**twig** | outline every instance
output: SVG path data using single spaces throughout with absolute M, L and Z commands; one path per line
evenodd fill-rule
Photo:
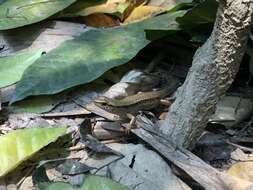
M 246 147 L 233 143 L 228 140 L 226 140 L 226 143 L 241 149 L 246 151 L 253 152 L 253 148 L 250 148 Z

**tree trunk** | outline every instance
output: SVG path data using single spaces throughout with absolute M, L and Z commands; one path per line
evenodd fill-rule
M 238 71 L 241 61 L 246 49 L 253 13 L 253 0 L 220 0 L 219 7 L 217 13 L 216 21 L 211 35 L 204 45 L 197 50 L 194 56 L 192 66 L 182 87 L 178 89 L 176 101 L 172 105 L 163 125 L 161 126 L 161 130 L 172 139 L 173 142 L 180 146 L 188 148 L 192 148 L 203 131 L 210 117 L 214 113 L 217 102 L 230 86 L 234 79 Z

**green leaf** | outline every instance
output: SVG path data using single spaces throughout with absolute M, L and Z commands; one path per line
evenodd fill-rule
M 9 133 L 5 135 L 0 136 L 0 178 L 16 167 L 25 160 L 32 156 L 36 152 L 50 143 L 55 141 L 59 137 L 66 133 L 66 128 L 32 128 L 28 129 L 23 129 L 14 131 Z
M 77 0 L 10 0 L 3 2 L 0 7 L 0 30 L 4 30 L 18 27 L 38 22 L 43 20 L 51 16 L 67 7 L 76 1 Z
M 17 54 L 5 57 L 0 57 L 0 88 L 13 84 L 20 80 L 23 73 L 25 69 L 37 60 L 42 54 L 42 50 L 26 50 L 24 51 L 18 52 Z
M 6 0 L 0 0 L 0 5 L 4 3 Z
M 23 101 L 21 101 L 11 105 L 9 108 L 10 108 L 12 112 L 17 113 L 23 113 L 21 112 L 30 113 L 34 113 L 38 114 L 50 111 L 51 110 L 60 102 L 60 97 L 56 95 L 54 96 L 43 96 L 33 97 Z
M 213 0 L 205 0 L 200 3 L 199 3 L 189 11 L 182 17 L 177 19 L 177 20 L 180 24 L 181 27 L 185 29 L 190 29 L 200 25 L 207 24 L 211 24 L 215 21 L 218 4 L 217 1 Z
M 48 186 L 49 187 L 45 189 L 48 190 L 129 190 L 128 188 L 107 178 L 98 176 L 88 176 L 85 180 L 84 184 L 80 188 L 72 186 L 66 183 L 60 182 L 54 183 Z
M 89 176 L 85 181 L 85 183 L 83 185 L 83 190 L 115 190 L 129 190 L 128 188 L 121 185 L 120 184 L 113 181 L 107 178 L 98 176 Z
M 141 22 L 115 28 L 91 30 L 84 33 L 80 36 L 64 43 L 60 46 L 39 59 L 25 71 L 20 82 L 18 83 L 12 102 L 24 99 L 25 97 L 33 95 L 50 94 L 54 94 L 71 87 L 90 82 L 102 75 L 103 73 L 112 68 L 128 62 L 143 48 L 151 41 L 146 39 L 145 30 L 148 29 L 166 29 L 172 31 L 176 31 L 180 29 L 175 19 L 183 15 L 186 11 L 178 11 L 173 13 L 169 13 Z
M 76 188 L 71 185 L 67 183 L 61 182 L 55 182 L 57 183 L 53 183 L 46 188 L 46 190 L 76 190 L 80 189 L 81 190 L 80 188 Z

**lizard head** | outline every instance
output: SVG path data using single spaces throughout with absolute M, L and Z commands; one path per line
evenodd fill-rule
M 98 97 L 95 101 L 95 103 L 106 104 L 107 104 L 110 98 L 103 96 Z

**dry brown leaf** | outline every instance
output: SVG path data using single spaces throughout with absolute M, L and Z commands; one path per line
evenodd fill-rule
M 109 15 L 104 14 L 100 13 L 95 13 L 97 14 L 88 15 L 90 16 L 82 17 L 81 19 L 86 25 L 94 27 L 111 27 L 120 25 L 120 24 L 119 20 Z
M 167 9 L 160 7 L 156 6 L 140 5 L 140 6 L 134 9 L 126 19 L 125 18 L 124 24 L 128 24 L 128 23 L 140 21 L 151 17 L 155 15 L 159 14 L 166 11 Z

